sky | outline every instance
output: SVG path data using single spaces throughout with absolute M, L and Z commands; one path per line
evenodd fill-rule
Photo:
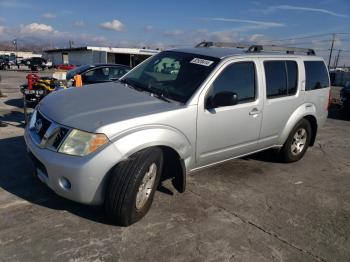
M 67 47 L 69 40 L 73 40 L 75 46 L 89 45 L 106 46 L 147 46 L 153 48 L 158 47 L 162 48 L 192 45 L 203 40 L 260 43 L 270 43 L 315 48 L 318 53 L 326 57 L 331 44 L 332 33 L 342 33 L 335 35 L 335 49 L 342 49 L 340 63 L 350 63 L 350 0 L 333 0 L 283 1 L 261 0 L 229 1 L 217 0 L 185 1 L 181 0 L 167 1 L 103 1 L 61 0 L 57 1 L 47 0 L 0 0 L 0 41 L 18 39 L 18 45 L 29 43 L 45 44 L 51 47 Z

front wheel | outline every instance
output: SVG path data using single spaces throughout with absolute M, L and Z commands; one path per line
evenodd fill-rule
M 310 122 L 303 118 L 293 129 L 290 133 L 287 139 L 280 152 L 281 157 L 283 161 L 288 163 L 297 161 L 301 159 L 305 154 L 310 143 L 311 133 L 311 127 Z
M 105 210 L 107 215 L 112 222 L 121 226 L 127 226 L 136 222 L 146 215 L 152 203 L 154 195 L 159 183 L 163 165 L 163 156 L 161 148 L 154 147 L 154 148 L 145 149 L 131 156 L 129 160 L 119 163 L 111 174 L 107 188 L 105 200 Z

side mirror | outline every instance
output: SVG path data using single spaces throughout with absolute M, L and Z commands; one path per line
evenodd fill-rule
M 212 97 L 212 96 L 207 99 L 206 105 L 206 109 L 210 109 L 227 106 L 231 106 L 237 104 L 238 102 L 238 96 L 236 93 L 228 91 L 223 91 L 216 94 L 216 95 Z

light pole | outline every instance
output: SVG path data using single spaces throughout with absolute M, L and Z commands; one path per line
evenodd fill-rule
M 13 42 L 13 44 L 15 48 L 15 62 L 18 67 L 18 61 L 17 60 L 18 54 L 17 43 L 17 39 L 14 39 Z

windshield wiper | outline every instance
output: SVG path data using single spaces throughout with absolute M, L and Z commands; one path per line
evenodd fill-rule
M 158 89 L 155 88 L 151 86 L 150 85 L 147 89 L 148 92 L 155 97 L 156 97 L 166 102 L 171 103 L 172 101 L 165 96 L 163 92 Z
M 162 94 L 154 93 L 155 92 L 150 92 L 151 96 L 155 97 L 166 102 L 170 103 L 172 102 L 168 99 Z
M 116 80 L 124 84 L 129 87 L 138 91 L 146 91 L 146 90 L 132 81 L 125 79 L 119 79 L 121 80 Z
M 147 88 L 138 84 L 131 80 L 125 78 L 118 81 L 122 83 L 123 83 L 132 88 L 138 91 L 142 91 L 150 93 L 152 96 L 162 100 L 166 102 L 171 103 L 171 100 L 167 98 L 166 97 L 159 89 L 156 89 L 152 87 L 151 86 Z

